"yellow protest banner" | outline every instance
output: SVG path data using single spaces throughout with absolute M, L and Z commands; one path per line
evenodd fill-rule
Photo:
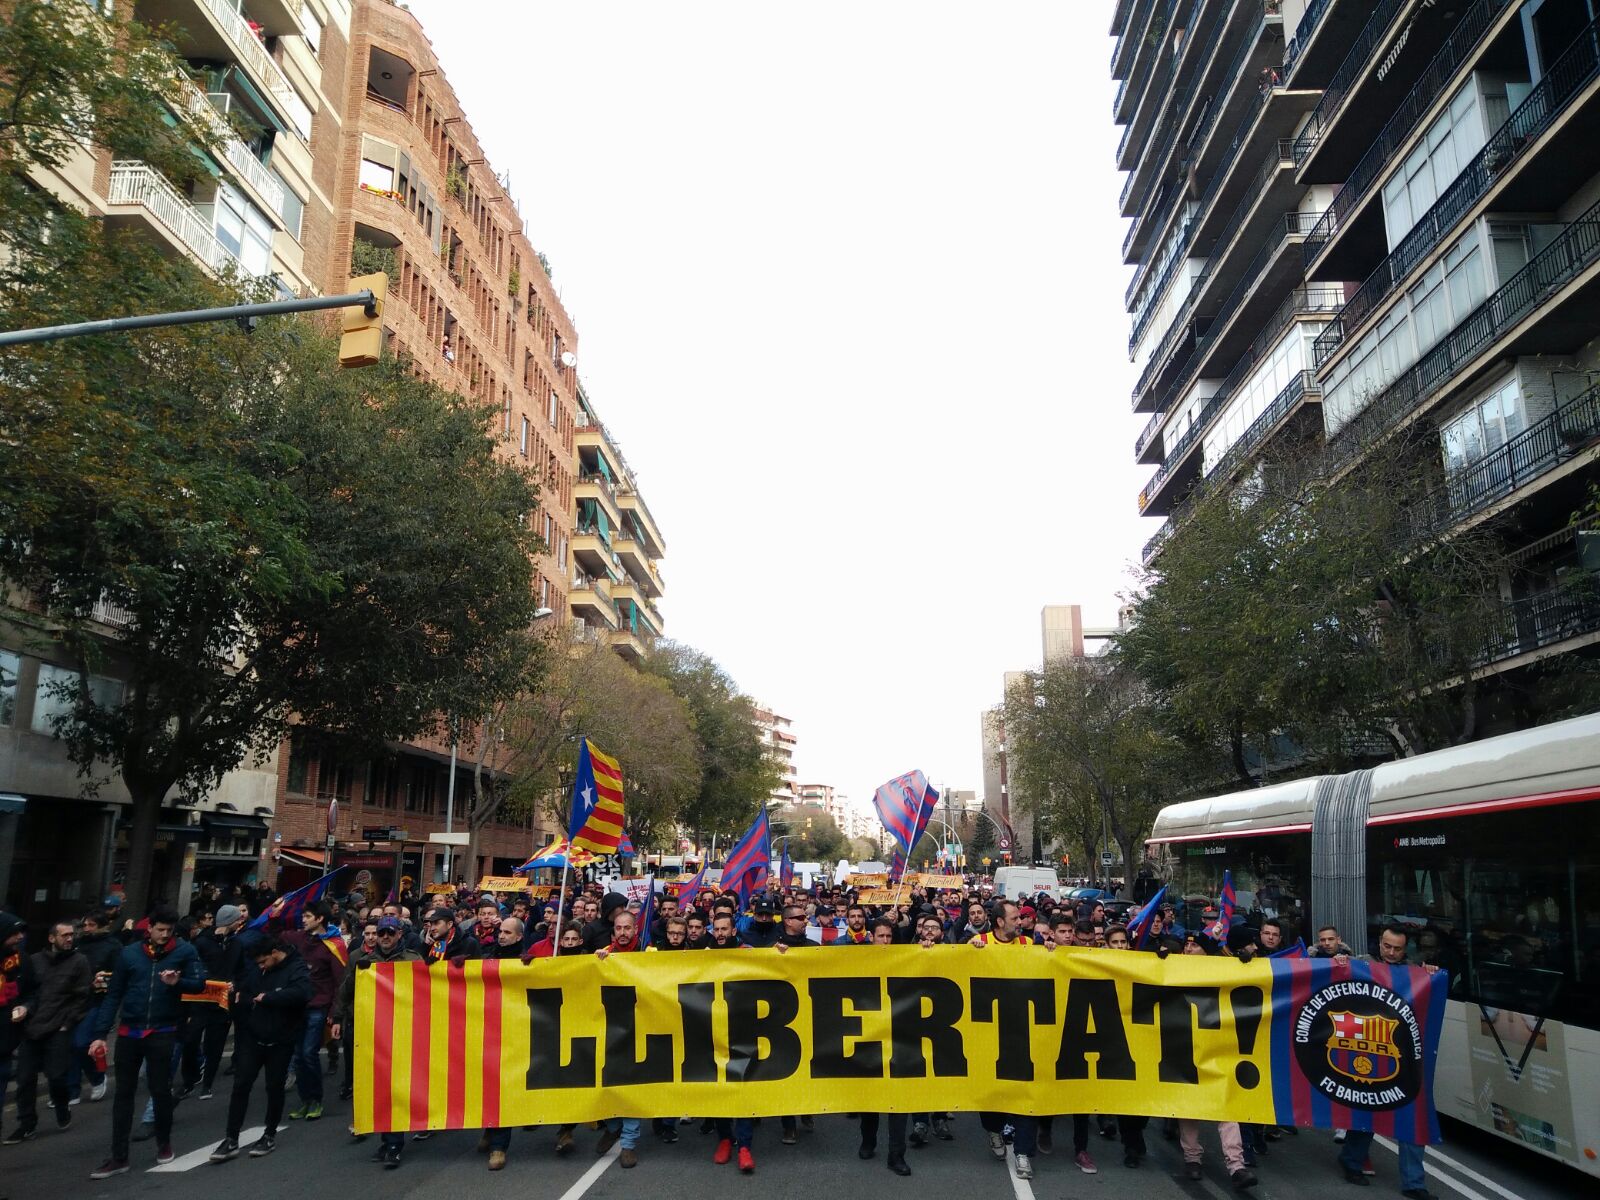
M 487 892 L 526 892 L 528 888 L 527 878 L 520 876 L 500 876 L 486 875 L 479 880 L 475 890 L 480 893 Z
M 852 873 L 847 878 L 847 886 L 854 888 L 881 888 L 888 885 L 889 877 L 886 873 L 865 874 L 859 873 Z
M 846 954 L 797 949 L 613 954 L 605 958 L 361 964 L 356 983 L 354 1125 L 358 1132 L 560 1123 L 681 1112 L 726 1116 L 875 1111 L 982 1110 L 1016 1113 L 1105 1112 L 1368 1129 L 1415 1143 L 1440 1140 L 1431 1090 L 1449 975 L 1358 960 L 1237 959 L 994 943 L 987 946 L 859 947 Z
M 424 894 L 435 895 L 454 893 L 455 889 L 455 885 L 448 883 L 431 883 L 424 886 Z
M 965 885 L 964 877 L 959 874 L 943 874 L 924 872 L 919 875 L 920 886 L 925 889 L 936 889 L 959 890 L 963 889 Z
M 901 884 L 893 887 L 875 887 L 861 890 L 856 898 L 858 903 L 870 905 L 904 905 L 910 902 L 911 885 Z

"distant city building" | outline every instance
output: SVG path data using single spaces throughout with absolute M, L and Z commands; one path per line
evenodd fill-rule
M 766 754 L 779 765 L 781 773 L 780 780 L 770 793 L 769 804 L 785 806 L 794 804 L 797 798 L 798 777 L 794 759 L 797 740 L 791 719 L 759 705 L 755 709 L 754 717 Z

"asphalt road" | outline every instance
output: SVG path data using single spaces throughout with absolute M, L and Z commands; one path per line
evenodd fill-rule
M 212 1165 L 204 1159 L 224 1133 L 226 1094 L 221 1088 L 214 1099 L 180 1104 L 173 1133 L 177 1163 L 154 1171 L 154 1142 L 135 1142 L 132 1173 L 96 1183 L 86 1177 L 109 1153 L 110 1102 L 77 1106 L 72 1128 L 59 1132 L 47 1107 L 36 1139 L 18 1146 L 0 1146 L 0 1200 L 57 1200 L 159 1196 L 166 1200 L 215 1200 L 220 1190 L 277 1200 L 365 1195 L 441 1200 L 471 1188 L 498 1195 L 535 1195 L 565 1200 L 701 1200 L 748 1194 L 783 1197 L 946 1197 L 1083 1198 L 1097 1200 L 1223 1200 L 1234 1195 L 1211 1133 L 1203 1180 L 1183 1179 L 1181 1153 L 1152 1123 L 1149 1158 L 1141 1170 L 1125 1169 L 1117 1143 L 1092 1135 L 1090 1151 L 1101 1169 L 1094 1176 L 1082 1174 L 1070 1161 L 1070 1121 L 1058 1123 L 1056 1153 L 1037 1156 L 1031 1184 L 991 1157 L 975 1115 L 961 1114 L 955 1121 L 956 1140 L 909 1151 L 913 1176 L 901 1179 L 886 1170 L 881 1146 L 875 1161 L 858 1160 L 856 1122 L 840 1117 L 820 1118 L 795 1147 L 781 1146 L 777 1121 L 768 1119 L 755 1131 L 756 1170 L 752 1178 L 711 1162 L 715 1138 L 683 1125 L 677 1145 L 661 1144 L 646 1130 L 636 1169 L 621 1169 L 615 1148 L 603 1159 L 592 1153 L 598 1133 L 581 1128 L 576 1153 L 561 1159 L 554 1154 L 554 1129 L 514 1133 L 507 1169 L 490 1175 L 471 1131 L 436 1134 L 422 1142 L 408 1142 L 402 1168 L 387 1172 L 368 1161 L 378 1139 L 354 1143 L 347 1131 L 348 1104 L 337 1102 L 320 1122 L 289 1122 L 270 1157 Z M 1594 1192 L 1592 1180 L 1509 1145 L 1456 1127 L 1444 1146 L 1429 1153 L 1429 1185 L 1441 1200 L 1560 1200 Z M 1342 1182 L 1334 1161 L 1336 1150 L 1327 1131 L 1306 1131 L 1275 1143 L 1258 1168 L 1257 1200 L 1377 1200 L 1398 1195 L 1395 1155 L 1391 1147 L 1375 1147 L 1376 1176 L 1365 1190 Z M 258 1091 L 246 1132 L 247 1142 L 258 1135 L 262 1097 Z M 15 1110 L 5 1106 L 5 1129 L 15 1128 Z

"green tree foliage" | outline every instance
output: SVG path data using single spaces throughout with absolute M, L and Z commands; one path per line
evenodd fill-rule
M 683 809 L 699 794 L 702 770 L 688 706 L 661 677 L 640 671 L 600 642 L 567 642 L 563 636 L 551 635 L 552 650 L 526 688 L 498 710 L 484 728 L 491 734 L 479 740 L 475 769 L 474 803 L 468 826 L 475 834 L 505 809 L 524 814 L 544 805 L 563 830 L 567 823 L 570 785 L 580 737 L 586 736 L 605 753 L 619 760 L 624 774 L 626 828 L 640 853 L 655 846 L 671 831 Z
M 646 672 L 660 677 L 689 707 L 702 770 L 699 792 L 679 813 L 680 823 L 708 842 L 712 834 L 736 835 L 752 820 L 782 776 L 778 767 L 766 754 L 754 717 L 755 705 L 749 697 L 740 693 L 732 679 L 708 654 L 671 641 L 658 642 L 643 664 Z
M 792 861 L 829 864 L 849 855 L 850 849 L 849 843 L 830 814 L 816 809 L 788 807 L 775 811 L 771 817 L 771 827 L 775 838 L 788 835 L 789 839 L 786 844 Z
M 1116 658 L 1077 659 L 1063 658 L 1048 662 L 1042 670 L 1029 673 L 1009 689 L 1003 707 L 1011 777 L 1028 790 L 1054 825 L 1087 834 L 1088 815 L 1105 822 L 1127 863 L 1139 862 L 1144 838 L 1160 806 L 1170 798 L 1178 757 L 1176 745 L 1159 729 L 1155 709 L 1139 679 Z
M 1275 761 L 1305 769 L 1342 770 L 1381 747 L 1406 755 L 1470 739 L 1476 729 L 1478 689 L 1473 673 L 1503 632 L 1498 551 L 1482 533 L 1458 533 L 1444 541 L 1431 540 L 1415 448 L 1398 442 L 1375 450 L 1357 472 L 1332 480 L 1308 472 L 1269 471 L 1245 488 L 1206 495 L 1194 505 L 1148 575 L 1134 626 L 1118 639 L 1119 654 L 1140 676 L 1160 710 L 1163 726 L 1194 753 L 1197 782 L 1226 780 L 1252 787 Z
M 264 321 L 251 335 L 222 323 L 80 339 L 10 352 L 0 390 L 0 577 L 21 601 L 9 615 L 78 669 L 73 708 L 57 730 L 86 776 L 102 764 L 118 769 L 133 798 L 127 892 L 135 909 L 144 902 L 160 804 L 169 792 L 202 796 L 228 771 L 280 742 L 293 714 L 312 727 L 368 744 L 407 739 L 482 713 L 525 676 L 536 537 L 524 522 L 539 496 L 531 477 L 496 456 L 489 411 L 414 378 L 403 363 L 388 361 L 360 372 L 337 372 L 335 343 L 304 320 Z M 93 231 L 57 243 L 53 286 L 16 291 L 10 320 L 24 326 L 231 302 L 239 293 L 151 252 L 135 239 Z M 91 671 L 126 680 L 120 703 L 100 704 L 88 685 Z M 102 600 L 127 612 L 110 631 L 90 616 Z

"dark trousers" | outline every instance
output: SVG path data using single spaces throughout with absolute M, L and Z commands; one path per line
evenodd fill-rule
M 263 1044 L 241 1028 L 236 1047 L 236 1062 L 227 1120 L 227 1136 L 237 1139 L 243 1127 L 248 1104 L 258 1073 L 265 1072 L 267 1098 L 265 1118 L 265 1134 L 275 1136 L 282 1118 L 288 1069 L 296 1050 L 295 1043 Z
M 1089 1135 L 1089 1120 L 1088 1115 L 1072 1115 L 1073 1128 L 1074 1155 L 1087 1151 Z M 1053 1136 L 1053 1128 L 1054 1116 L 1044 1116 L 1037 1119 L 1039 1132 L 1047 1136 Z
M 70 1097 L 67 1080 L 72 1051 L 72 1029 L 53 1033 L 42 1039 L 24 1038 L 18 1049 L 16 1067 L 17 1087 L 16 1102 L 19 1129 L 32 1130 L 37 1126 L 36 1092 L 38 1074 L 45 1074 L 51 1104 L 61 1115 L 67 1111 Z
M 1118 1116 L 1116 1120 L 1120 1139 L 1123 1143 L 1125 1156 L 1144 1157 L 1147 1153 L 1144 1134 L 1149 1118 L 1145 1116 Z
M 323 1084 L 320 1061 L 320 1053 L 325 1025 L 325 1010 L 313 1008 L 306 1011 L 300 1044 L 295 1055 L 296 1088 L 303 1104 L 321 1103 L 323 1098 Z
M 115 1090 L 113 1103 L 112 1158 L 118 1161 L 127 1161 L 140 1072 L 145 1071 L 154 1110 L 155 1133 L 158 1146 L 170 1143 L 174 1107 L 171 1086 L 174 1051 L 177 1040 L 175 1032 L 153 1033 L 141 1038 L 120 1035 L 116 1042 L 114 1068 Z
M 513 1131 L 512 1127 L 495 1127 L 485 1130 L 490 1150 L 508 1151 Z
M 1013 1126 L 1012 1143 L 1015 1154 L 1031 1157 L 1037 1153 L 1037 1119 L 1031 1116 L 985 1112 L 980 1114 L 982 1128 L 988 1133 L 1003 1133 L 1006 1124 Z
M 184 1028 L 181 1072 L 184 1086 L 192 1088 L 203 1081 L 205 1091 L 210 1091 L 221 1066 L 222 1054 L 231 1025 L 231 1013 L 219 1005 L 204 1003 L 191 1003 L 184 1006 L 188 1020 Z
M 75 1028 L 72 1037 L 73 1055 L 69 1065 L 67 1083 L 69 1093 L 75 1096 L 80 1091 L 82 1075 L 87 1074 L 91 1084 L 97 1085 L 104 1081 L 105 1075 L 94 1067 L 93 1061 L 88 1057 L 87 1048 L 94 1039 L 93 1029 L 98 1003 L 98 998 Z
M 904 1155 L 906 1148 L 907 1113 L 890 1113 L 887 1120 L 888 1130 L 888 1150 L 891 1155 Z M 880 1113 L 861 1113 L 859 1120 L 861 1143 L 864 1148 L 875 1150 L 877 1145 L 880 1122 Z
M 341 1047 L 341 1054 L 343 1091 L 348 1092 L 353 1091 L 353 1047 L 351 1043 L 351 1035 L 348 1023 L 341 1028 L 341 1037 L 337 1040 Z
M 753 1124 L 751 1118 L 715 1118 L 716 1132 L 719 1139 L 731 1140 L 739 1147 L 751 1147 L 753 1134 Z

